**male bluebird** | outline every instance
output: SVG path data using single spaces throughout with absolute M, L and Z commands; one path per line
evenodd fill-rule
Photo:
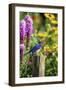
M 42 43 L 42 42 L 38 44 L 37 44 L 28 52 L 23 55 L 29 54 L 33 54 L 37 51 L 42 48 L 42 44 L 45 42 Z

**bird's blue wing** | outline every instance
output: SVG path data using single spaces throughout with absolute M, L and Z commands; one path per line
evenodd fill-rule
M 25 55 L 30 53 L 31 55 L 37 51 L 37 50 L 41 48 L 41 44 L 38 44 L 34 46 L 30 51 L 25 54 Z
M 31 52 L 33 53 L 37 51 L 37 50 L 41 48 L 41 46 L 42 45 L 38 44 L 32 48 Z

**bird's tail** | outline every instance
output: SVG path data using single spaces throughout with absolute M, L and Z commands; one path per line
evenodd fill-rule
M 30 51 L 29 51 L 24 54 L 25 55 L 26 55 L 30 53 Z
M 27 52 L 23 55 L 25 55 L 29 54 L 29 52 Z

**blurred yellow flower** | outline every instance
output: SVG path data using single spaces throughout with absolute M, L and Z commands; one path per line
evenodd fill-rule
M 54 14 L 46 13 L 43 15 L 50 20 L 51 24 L 58 24 L 58 20 L 57 22 L 56 18 Z
M 49 18 L 49 13 L 46 13 L 43 15 L 47 18 Z
M 50 47 L 49 49 L 49 46 L 45 47 L 44 46 L 44 51 L 49 52 L 51 52 L 52 51 Z
M 58 45 L 56 44 L 50 47 L 48 46 L 44 46 L 44 51 L 47 52 L 52 52 L 57 50 L 58 49 Z
M 50 14 L 50 19 L 55 19 L 56 17 L 52 14 Z
M 53 50 L 54 49 L 58 48 L 58 45 L 57 44 L 53 46 Z
M 52 27 L 52 31 L 58 31 L 58 27 Z
M 54 15 L 55 14 L 45 13 L 44 16 L 49 19 L 52 20 L 56 18 Z
M 47 36 L 47 33 L 38 33 L 37 36 L 41 38 L 43 38 Z
M 58 24 L 58 21 L 56 20 L 51 20 L 51 24 L 55 24 L 54 25 Z

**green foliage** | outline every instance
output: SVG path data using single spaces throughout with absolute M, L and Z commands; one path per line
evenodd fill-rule
M 57 67 L 58 69 L 58 64 L 57 59 L 55 54 L 54 56 L 51 54 L 46 58 L 45 63 L 45 76 L 57 76 L 58 72 L 58 70 Z
M 31 42 L 31 47 L 34 47 L 37 43 L 38 45 L 38 39 L 34 36 L 33 35 Z
M 26 63 L 27 64 L 23 63 L 25 64 L 21 64 L 20 67 L 20 75 L 21 79 L 23 77 L 32 77 L 32 65 L 30 65 Z

